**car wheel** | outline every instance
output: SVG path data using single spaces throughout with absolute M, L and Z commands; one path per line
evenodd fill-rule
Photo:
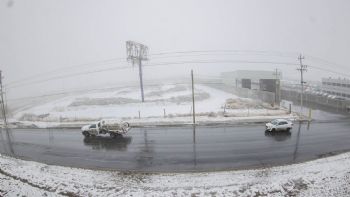
M 289 132 L 291 128 L 288 128 L 285 130 Z
M 270 130 L 272 131 L 270 132 L 275 132 L 277 130 L 274 128 Z

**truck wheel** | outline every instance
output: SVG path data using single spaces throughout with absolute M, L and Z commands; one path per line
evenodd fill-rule
M 90 137 L 90 134 L 86 131 L 85 130 L 82 134 L 86 137 Z
M 110 133 L 110 137 L 115 138 L 116 138 L 116 134 L 114 133 Z

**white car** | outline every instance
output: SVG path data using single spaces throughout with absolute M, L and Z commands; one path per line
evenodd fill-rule
M 293 128 L 293 123 L 291 121 L 284 119 L 276 119 L 266 124 L 266 131 L 288 131 Z

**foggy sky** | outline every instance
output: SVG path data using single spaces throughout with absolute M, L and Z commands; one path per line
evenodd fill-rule
M 124 60 L 115 60 L 108 64 L 104 64 L 99 61 L 115 58 L 126 58 L 125 40 L 134 40 L 148 45 L 152 54 L 164 52 L 208 50 L 265 51 L 264 55 L 253 53 L 245 53 L 162 58 L 150 57 L 148 64 L 160 62 L 188 61 L 199 60 L 248 60 L 298 63 L 297 55 L 302 52 L 306 58 L 304 63 L 342 72 L 350 73 L 349 59 L 350 43 L 350 2 L 345 0 L 311 0 L 307 1 L 297 0 L 262 0 L 248 1 L 200 0 L 196 1 L 186 0 L 137 0 L 114 1 L 70 0 L 30 0 L 0 0 L 0 68 L 5 76 L 4 83 L 9 83 L 38 74 L 53 71 L 47 77 L 84 71 L 92 71 L 115 66 L 132 66 Z M 126 81 L 138 81 L 138 71 L 136 67 L 132 69 L 115 70 L 93 74 L 17 87 L 7 89 L 9 97 L 44 94 L 48 92 L 84 87 L 98 87 L 107 84 L 122 84 Z M 197 75 L 217 76 L 220 72 L 241 69 L 273 70 L 277 67 L 282 70 L 285 77 L 298 80 L 299 75 L 294 66 L 279 65 L 230 63 L 195 64 L 187 63 L 174 65 L 144 68 L 145 80 L 160 80 L 171 77 L 186 77 L 192 68 Z M 309 80 L 317 80 L 326 76 L 343 77 L 310 68 L 305 77 Z M 91 62 L 91 66 L 73 66 Z M 285 57 L 273 56 L 277 52 Z M 321 58 L 322 60 L 308 58 L 308 56 Z M 39 75 L 37 79 L 46 79 Z

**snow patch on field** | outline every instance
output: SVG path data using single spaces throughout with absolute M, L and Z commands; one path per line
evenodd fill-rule
M 159 119 L 155 122 L 183 122 L 187 116 L 186 122 L 190 122 L 192 113 L 192 102 L 191 87 L 187 85 L 160 85 L 147 88 L 145 92 L 146 100 L 143 104 L 139 100 L 139 88 L 125 88 L 99 92 L 93 92 L 73 96 L 73 95 L 17 112 L 15 115 L 15 119 L 23 121 L 40 122 L 59 122 L 63 123 L 68 122 L 91 122 L 105 118 L 116 118 L 128 120 L 132 122 L 143 122 L 150 119 Z M 196 85 L 195 93 L 196 107 L 196 116 L 206 116 L 212 118 L 205 121 L 216 121 L 220 117 L 220 122 L 230 120 L 226 117 L 239 117 L 270 116 L 287 115 L 286 111 L 272 108 L 270 105 L 250 99 L 237 97 L 237 96 L 223 91 L 202 85 Z
M 344 153 L 339 155 L 299 164 L 251 170 L 198 173 L 171 173 L 149 174 L 128 172 L 110 171 L 99 171 L 55 166 L 34 162 L 20 160 L 5 156 L 0 156 L 0 196 L 16 196 L 20 195 L 33 196 L 41 196 L 45 195 L 50 196 L 56 195 L 81 196 L 206 196 L 324 196 L 350 196 L 350 153 Z
M 206 115 L 196 116 L 196 125 L 209 125 L 222 124 L 233 125 L 245 123 L 263 123 L 268 122 L 274 119 L 282 118 L 292 120 L 290 121 L 295 121 L 298 117 L 292 114 L 286 114 L 282 115 L 284 111 L 272 110 L 267 117 L 266 114 L 256 115 L 252 117 L 251 116 L 247 116 L 247 112 L 242 111 L 242 115 L 241 113 L 240 116 L 229 116 L 225 117 L 219 116 L 212 116 L 210 112 Z M 134 118 L 123 118 L 123 120 L 129 123 L 131 127 L 136 127 L 159 126 L 174 126 L 192 124 L 192 117 L 188 116 L 176 116 L 172 117 L 161 118 L 157 117 L 141 118 L 142 119 Z M 11 126 L 14 125 L 20 128 L 79 128 L 85 125 L 92 124 L 93 120 L 89 121 L 87 120 L 85 121 L 61 122 L 32 121 L 28 121 L 12 122 Z

